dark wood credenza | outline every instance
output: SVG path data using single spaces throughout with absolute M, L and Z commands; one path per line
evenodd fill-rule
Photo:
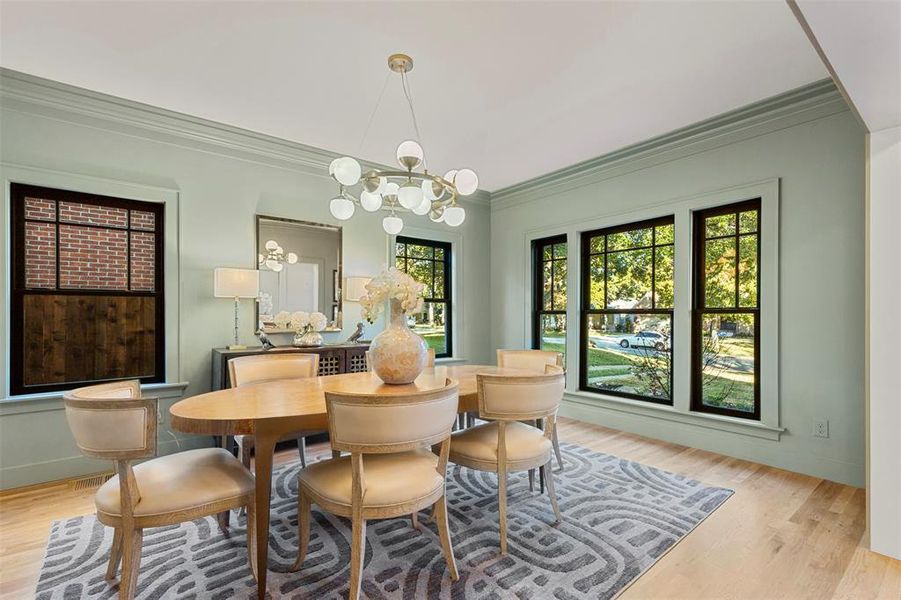
M 347 343 L 345 344 L 325 345 L 313 348 L 277 347 L 270 350 L 264 350 L 260 347 L 251 347 L 241 350 L 231 350 L 220 348 L 212 349 L 212 377 L 211 386 L 214 391 L 230 387 L 229 378 L 228 361 L 233 358 L 244 356 L 275 353 L 319 353 L 319 376 L 345 373 L 362 372 L 367 370 L 366 357 L 366 352 L 369 348 L 369 343 Z

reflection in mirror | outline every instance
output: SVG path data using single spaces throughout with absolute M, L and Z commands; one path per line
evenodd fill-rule
M 261 215 L 257 215 L 257 261 L 260 272 L 260 293 L 257 307 L 259 328 L 267 332 L 287 331 L 276 325 L 276 316 L 281 312 L 321 312 L 328 320 L 326 331 L 339 331 L 342 326 L 341 284 L 342 278 L 342 233 L 340 227 Z

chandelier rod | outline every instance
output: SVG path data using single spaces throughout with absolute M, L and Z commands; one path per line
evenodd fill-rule
M 370 115 L 358 148 L 357 154 L 362 156 L 363 145 L 366 140 L 372 124 L 379 108 L 390 78 L 390 71 L 386 75 L 374 109 Z
M 423 147 L 423 164 L 424 170 L 428 171 L 428 159 L 424 147 L 424 143 L 420 131 L 413 103 L 412 94 L 406 75 L 406 71 L 403 70 L 400 72 L 402 81 L 403 91 L 409 107 L 416 136 L 416 140 L 422 149 Z

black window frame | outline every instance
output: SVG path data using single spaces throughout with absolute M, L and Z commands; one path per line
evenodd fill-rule
M 398 258 L 397 249 L 397 244 L 405 244 L 405 263 L 403 271 L 407 273 L 407 262 L 410 258 L 407 248 L 409 244 L 429 247 L 443 250 L 443 262 L 436 259 L 417 259 L 419 260 L 432 260 L 432 276 L 435 278 L 434 263 L 442 262 L 444 275 L 443 282 L 444 298 L 430 297 L 426 296 L 422 299 L 427 303 L 445 304 L 445 353 L 436 352 L 436 358 L 448 358 L 453 356 L 453 305 L 452 298 L 453 294 L 451 269 L 452 261 L 452 243 L 398 235 L 395 239 L 394 254 L 393 260 L 396 267 Z
M 561 234 L 544 238 L 533 240 L 532 245 L 532 328 L 531 345 L 533 349 L 540 349 L 542 331 L 541 322 L 543 315 L 561 315 L 566 323 L 566 306 L 569 300 L 567 288 L 565 303 L 563 309 L 555 309 L 553 300 L 555 287 L 553 277 L 553 266 L 551 270 L 552 275 L 551 284 L 551 310 L 545 310 L 543 294 L 544 286 L 544 263 L 549 262 L 562 261 L 567 265 L 569 250 L 567 246 L 566 257 L 560 259 L 554 258 L 552 249 L 552 256 L 551 260 L 545 260 L 543 255 L 545 248 L 561 244 L 567 245 L 567 234 Z
M 11 396 L 64 391 L 78 386 L 137 378 L 141 383 L 160 383 L 166 380 L 166 351 L 164 264 L 164 203 L 128 199 L 20 183 L 10 183 L 11 278 L 11 298 L 9 318 L 10 333 L 9 392 Z M 53 295 L 139 297 L 154 297 L 155 330 L 154 353 L 156 369 L 154 375 L 76 381 L 48 384 L 26 385 L 24 375 L 25 313 L 24 308 L 26 295 Z M 60 202 L 66 202 L 125 209 L 128 213 L 128 224 L 124 228 L 73 222 L 73 226 L 126 231 L 126 289 L 60 288 L 60 225 L 70 224 L 60 219 Z M 54 221 L 42 220 L 34 221 L 54 225 L 55 237 L 55 288 L 26 288 L 26 223 L 34 220 L 26 218 L 25 198 L 34 198 L 54 201 L 56 214 Z M 154 291 L 131 289 L 131 232 L 154 233 Z M 131 211 L 148 212 L 154 215 L 154 231 L 132 228 Z
M 590 299 L 591 294 L 590 273 L 591 256 L 600 254 L 591 252 L 591 238 L 605 235 L 605 257 L 610 253 L 607 244 L 610 235 L 638 229 L 652 228 L 651 246 L 636 248 L 632 250 L 647 248 L 655 249 L 659 247 L 672 246 L 675 266 L 675 236 L 672 243 L 656 244 L 656 227 L 663 225 L 672 225 L 675 235 L 675 215 L 667 215 L 660 217 L 581 232 L 580 273 L 580 304 L 579 390 L 588 392 L 643 401 L 668 406 L 673 406 L 674 386 L 674 365 L 673 354 L 675 346 L 674 317 L 674 307 L 664 308 L 656 308 L 656 264 L 652 252 L 651 271 L 651 289 L 652 309 L 607 309 L 607 271 L 605 258 L 605 301 L 603 309 L 592 309 Z M 669 382 L 670 395 L 669 399 L 595 387 L 588 385 L 588 347 L 589 317 L 595 314 L 603 314 L 668 315 L 670 324 L 670 359 Z M 674 271 L 673 282 L 675 287 L 676 279 Z
M 690 409 L 694 412 L 714 414 L 761 421 L 760 379 L 761 323 L 760 307 L 761 287 L 761 266 L 760 256 L 762 232 L 762 198 L 756 198 L 696 211 L 692 213 L 692 259 L 691 370 L 691 390 Z M 705 314 L 754 314 L 754 411 L 744 411 L 704 404 L 702 366 L 703 357 L 701 328 Z M 736 250 L 735 307 L 706 308 L 706 242 L 710 239 L 724 239 L 735 237 Z M 738 275 L 738 264 L 740 260 L 738 246 L 742 235 L 756 235 L 757 248 L 756 292 L 755 307 L 740 307 L 739 295 L 740 281 Z M 735 234 L 707 238 L 705 219 L 735 213 Z M 750 210 L 757 210 L 756 232 L 741 234 L 739 215 Z

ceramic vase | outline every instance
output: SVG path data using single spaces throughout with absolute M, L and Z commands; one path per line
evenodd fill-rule
M 399 300 L 391 299 L 390 304 L 389 321 L 387 327 L 372 340 L 368 354 L 372 369 L 381 380 L 389 384 L 407 384 L 413 382 L 424 369 L 427 361 L 427 344 L 421 337 L 410 330 Z

